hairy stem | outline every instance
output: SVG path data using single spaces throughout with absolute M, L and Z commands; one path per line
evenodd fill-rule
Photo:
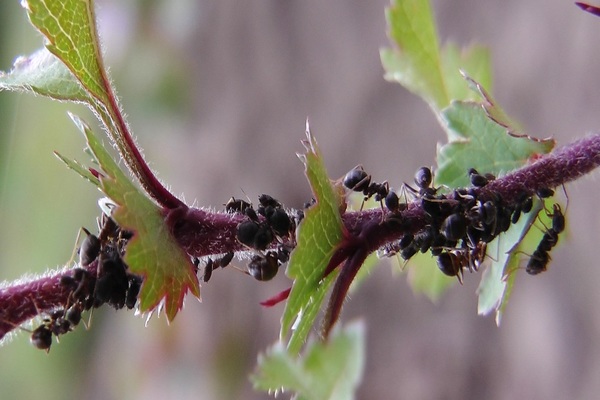
M 516 204 L 518 195 L 524 191 L 531 195 L 541 188 L 554 188 L 579 178 L 600 166 L 600 134 L 595 134 L 578 140 L 560 148 L 528 165 L 505 176 L 492 181 L 484 187 L 475 189 L 480 197 L 500 195 L 506 204 Z M 201 257 L 246 249 L 236 239 L 237 225 L 248 218 L 241 213 L 215 212 L 183 206 L 175 208 L 165 207 L 165 222 L 170 228 L 177 241 L 191 257 Z M 61 276 L 70 273 L 64 270 L 25 282 L 17 281 L 6 285 L 0 289 L 0 338 L 20 324 L 38 315 L 66 305 L 70 294 L 60 283 Z M 427 223 L 425 214 L 418 200 L 408 205 L 407 209 L 399 213 L 393 213 L 379 209 L 345 213 L 342 218 L 348 232 L 357 239 L 349 242 L 349 246 L 359 246 L 360 251 L 355 261 L 387 244 L 397 241 L 406 233 L 414 233 L 424 228 Z M 358 262 L 352 262 L 355 252 L 344 249 L 350 256 L 349 262 L 354 266 L 346 275 L 351 279 L 360 266 Z M 95 276 L 97 266 L 95 261 L 86 268 Z M 292 244 L 292 238 L 283 238 Z M 346 286 L 347 281 L 339 284 Z

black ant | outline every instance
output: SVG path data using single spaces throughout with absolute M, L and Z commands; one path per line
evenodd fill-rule
M 463 267 L 462 261 L 458 255 L 452 252 L 442 252 L 437 258 L 438 267 L 442 273 L 446 275 L 451 277 L 456 276 L 460 284 L 464 283 L 463 282 L 463 275 L 462 271 Z
M 274 278 L 278 272 L 279 266 L 278 257 L 276 252 L 270 251 L 264 256 L 260 255 L 254 255 L 248 265 L 248 273 L 256 279 L 260 281 L 268 281 Z
M 400 207 L 399 199 L 396 193 L 390 190 L 388 182 L 386 181 L 379 183 L 372 181 L 371 176 L 366 173 L 362 165 L 358 165 L 346 174 L 343 180 L 343 185 L 350 190 L 363 193 L 364 196 L 362 208 L 365 201 L 372 197 L 381 204 L 383 210 L 383 202 L 385 201 L 386 207 L 392 212 L 397 211 Z
M 220 258 L 213 260 L 212 258 L 208 258 L 206 265 L 204 269 L 203 280 L 205 283 L 209 281 L 212 275 L 212 272 L 219 267 L 224 268 L 229 265 L 232 260 L 234 256 L 234 252 L 231 251 L 226 253 Z
M 245 201 L 240 199 L 237 199 L 233 197 L 231 197 L 225 205 L 225 208 L 226 212 L 231 213 L 244 213 L 245 210 L 252 207 L 251 203 Z
M 533 254 L 528 261 L 525 271 L 531 275 L 535 275 L 545 271 L 550 260 L 549 252 L 558 243 L 558 235 L 565 230 L 565 218 L 563 213 L 559 204 L 555 203 L 553 206 L 553 213 L 546 212 L 547 216 L 552 219 L 552 226 L 546 230 L 542 238 Z
M 484 187 L 489 181 L 494 180 L 495 180 L 495 176 L 493 174 L 487 173 L 483 175 L 479 174 L 479 173 L 476 169 L 472 168 L 470 168 L 467 173 L 469 177 L 471 184 L 476 187 Z
M 79 250 L 80 264 L 82 266 L 87 266 L 90 264 L 99 256 L 101 248 L 101 243 L 100 239 L 96 236 L 90 233 L 87 229 L 82 227 L 81 229 L 85 232 L 87 236 L 82 243 Z

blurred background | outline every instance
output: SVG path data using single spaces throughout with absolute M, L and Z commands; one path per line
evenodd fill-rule
M 387 0 L 365 2 L 302 0 L 144 0 L 133 1 L 99 0 L 96 5 L 106 60 L 133 130 L 149 162 L 171 189 L 191 204 L 221 208 L 228 198 L 271 194 L 290 207 L 299 207 L 312 196 L 296 153 L 301 150 L 305 118 L 309 118 L 332 178 L 340 176 L 361 162 L 377 182 L 387 179 L 394 188 L 411 179 L 417 167 L 434 164 L 436 144 L 446 138 L 425 103 L 396 84 L 385 82 L 378 49 L 388 45 L 384 15 Z M 600 300 L 597 246 L 600 218 L 595 209 L 600 192 L 593 175 L 567 186 L 569 232 L 563 236 L 547 272 L 536 277 L 521 274 L 500 329 L 491 317 L 478 317 L 476 291 L 480 276 L 467 274 L 464 287 L 454 287 L 436 304 L 412 292 L 404 277 L 393 273 L 390 264 L 384 260 L 346 304 L 341 320 L 364 319 L 368 327 L 366 371 L 357 398 L 396 399 L 500 399 L 595 398 L 600 389 Z M 131 312 L 103 309 L 95 311 L 89 331 L 82 326 L 53 345 L 49 355 L 32 347 L 25 332 L 0 349 L 0 387 L 4 399 L 266 399 L 268 394 L 254 392 L 247 376 L 255 367 L 257 355 L 277 339 L 283 305 L 264 310 L 258 303 L 290 285 L 282 273 L 273 283 L 260 283 L 232 269 L 218 272 L 202 288 L 202 303 L 189 297 L 185 309 L 169 327 L 163 316 L 148 323 Z M 497 1 L 433 1 L 441 37 L 465 45 L 474 41 L 490 46 L 495 73 L 494 96 L 534 137 L 554 136 L 561 145 L 600 128 L 600 55 L 597 49 L 600 20 L 579 10 L 571 1 Z M 95 228 L 99 192 L 55 159 L 52 150 L 83 160 L 83 139 L 66 115 L 67 109 L 94 123 L 93 117 L 84 107 L 31 96 L 0 93 L 0 280 L 9 280 L 64 264 L 71 256 L 79 227 Z M 33 53 L 42 44 L 16 0 L 0 2 L 0 69 L 9 70 L 16 55 Z

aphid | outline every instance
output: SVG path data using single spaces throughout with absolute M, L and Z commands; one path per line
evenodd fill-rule
M 554 195 L 554 190 L 544 187 L 540 187 L 542 188 L 538 188 L 536 191 L 537 196 L 542 199 L 550 197 Z
M 90 233 L 86 228 L 81 228 L 86 234 L 87 236 L 82 243 L 79 250 L 80 264 L 82 266 L 87 266 L 90 264 L 99 256 L 101 248 L 101 242 L 98 237 Z
M 240 223 L 237 227 L 237 231 L 236 236 L 238 241 L 243 244 L 249 247 L 253 247 L 255 238 L 259 230 L 259 224 L 254 221 L 245 221 Z
M 248 273 L 256 279 L 260 281 L 268 281 L 274 278 L 278 271 L 279 266 L 276 252 L 269 251 L 265 256 L 257 255 L 253 256 L 248 266 Z
M 124 264 L 118 254 L 114 253 L 104 257 L 104 253 L 100 258 L 98 272 L 98 276 L 94 290 L 95 305 L 106 303 L 117 309 L 122 308 L 125 304 L 126 295 L 129 284 L 126 273 Z
M 259 202 L 261 206 L 267 208 L 265 207 L 281 208 L 282 206 L 280 202 L 272 197 L 272 196 L 265 194 L 263 194 L 259 196 Z
M 254 221 L 258 221 L 258 216 L 256 212 L 252 207 L 247 207 L 249 208 L 245 208 L 243 213 L 251 220 Z
M 272 213 L 267 216 L 267 221 L 273 230 L 276 235 L 281 236 L 286 236 L 289 232 L 291 228 L 292 224 L 290 219 L 287 213 L 281 208 L 275 208 Z
M 482 187 L 488 184 L 488 180 L 485 176 L 478 173 L 474 168 L 470 168 L 468 171 L 468 175 L 470 179 L 471 184 L 476 187 Z
M 129 280 L 129 287 L 127 291 L 125 302 L 125 306 L 129 309 L 133 309 L 137 301 L 143 280 L 139 277 L 134 275 L 130 275 Z
M 418 252 L 419 250 L 415 244 L 414 242 L 409 245 L 406 248 L 402 249 L 400 254 L 401 256 L 404 260 L 408 260 Z
M 498 212 L 496 206 L 494 202 L 490 200 L 488 200 L 481 205 L 481 213 L 483 218 L 482 222 L 488 226 L 495 225 L 496 220 Z
M 205 267 L 204 271 L 203 280 L 205 283 L 209 281 L 212 275 L 212 274 L 214 267 L 214 263 L 212 259 L 210 258 L 209 258 Z
M 218 260 L 219 265 L 221 268 L 225 268 L 228 264 L 229 265 L 232 260 L 234 256 L 234 252 L 230 251 L 231 252 L 228 252 L 222 257 Z
M 271 230 L 268 226 L 264 224 L 260 224 L 257 232 L 254 238 L 253 248 L 258 250 L 262 250 L 266 249 L 268 245 L 272 242 L 273 236 Z
M 407 233 L 401 238 L 399 242 L 399 246 L 400 250 L 404 250 L 406 248 L 412 243 L 414 239 L 414 235 L 410 233 Z

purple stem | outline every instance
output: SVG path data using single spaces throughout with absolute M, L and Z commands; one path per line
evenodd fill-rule
M 541 188 L 553 188 L 577 179 L 600 166 L 600 134 L 596 134 L 578 140 L 538 159 L 533 163 L 494 181 L 479 189 L 480 195 L 485 197 L 486 193 L 500 195 L 507 204 L 514 204 L 517 200 L 518 195 L 525 191 L 530 194 Z M 181 206 L 176 208 L 165 207 L 165 221 L 184 250 L 192 257 L 200 257 L 224 253 L 228 251 L 240 251 L 245 249 L 236 239 L 237 225 L 248 217 L 238 214 L 231 214 Z M 419 202 L 412 202 L 403 213 L 394 214 L 394 218 L 383 219 L 389 215 L 382 215 L 383 210 L 377 209 L 345 213 L 342 218 L 347 230 L 355 238 L 348 242 L 349 246 L 346 250 L 350 261 L 357 260 L 387 244 L 398 240 L 406 233 L 420 231 L 428 222 Z M 68 301 L 69 293 L 60 283 L 61 276 L 71 272 L 56 272 L 56 273 L 22 283 L 18 281 L 0 289 L 0 338 L 21 324 L 41 313 L 47 313 L 58 307 L 64 307 Z M 92 274 L 96 274 L 96 261 L 87 268 Z M 353 256 L 352 247 L 356 247 L 360 254 Z M 350 278 L 356 274 L 354 270 L 347 274 Z M 352 262 L 353 270 L 360 263 Z M 346 287 L 347 281 L 339 284 Z

